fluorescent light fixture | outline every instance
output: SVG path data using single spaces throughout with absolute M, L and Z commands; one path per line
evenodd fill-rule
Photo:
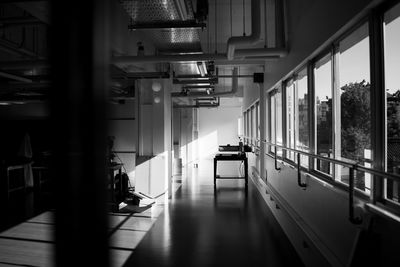
M 204 77 L 207 75 L 207 70 L 205 62 L 204 61 L 202 62 L 197 62 L 197 66 L 201 76 Z

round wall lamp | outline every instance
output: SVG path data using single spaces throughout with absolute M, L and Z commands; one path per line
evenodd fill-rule
M 161 84 L 158 82 L 153 82 L 152 85 L 152 90 L 155 92 L 159 92 L 161 89 Z
M 155 98 L 154 96 L 154 103 L 156 103 L 156 104 L 160 103 L 161 100 L 160 97 L 156 96 Z

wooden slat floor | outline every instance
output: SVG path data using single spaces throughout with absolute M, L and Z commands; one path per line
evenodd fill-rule
M 54 246 L 55 245 L 54 238 L 54 212 L 48 211 L 41 214 L 0 233 L 0 266 L 53 266 Z M 164 204 L 156 204 L 144 212 L 131 215 L 119 214 L 114 213 L 109 215 L 110 233 L 112 232 L 109 243 L 111 263 L 113 267 L 117 267 L 122 266 L 152 226 L 164 209 Z

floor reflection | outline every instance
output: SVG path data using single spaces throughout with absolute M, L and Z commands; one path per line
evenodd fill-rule
M 244 181 L 230 180 L 218 181 L 217 187 L 214 187 L 212 175 L 204 177 L 205 170 L 194 169 L 183 175 L 183 185 L 170 204 L 168 211 L 163 214 L 148 233 L 125 264 L 125 266 L 274 266 L 304 266 L 289 245 L 281 246 L 286 241 L 275 231 L 276 227 L 271 226 L 270 214 L 250 182 L 249 189 L 245 190 Z

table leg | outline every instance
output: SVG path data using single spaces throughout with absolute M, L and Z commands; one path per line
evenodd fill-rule
M 244 161 L 245 169 L 245 185 L 247 189 L 248 183 L 248 162 L 247 157 Z
M 122 199 L 123 194 L 122 190 L 123 186 L 122 171 L 121 167 L 118 172 L 120 181 L 119 182 L 119 190 L 118 188 L 120 198 Z
M 217 172 L 217 160 L 218 159 L 214 158 L 214 186 L 216 186 L 216 182 Z

